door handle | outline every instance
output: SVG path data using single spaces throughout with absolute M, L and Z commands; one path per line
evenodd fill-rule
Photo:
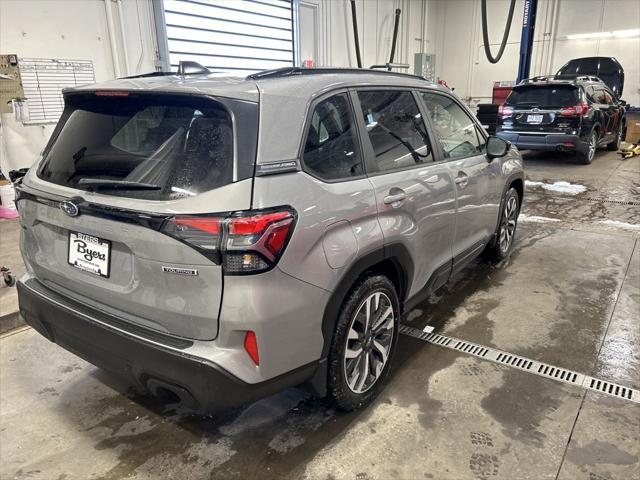
M 461 188 L 463 188 L 467 186 L 468 182 L 468 176 L 467 174 L 463 172 L 459 172 L 457 177 L 455 178 L 454 182 Z
M 383 203 L 390 205 L 395 208 L 399 206 L 405 200 L 407 196 L 405 191 L 399 188 L 394 187 L 390 190 L 388 195 L 383 198 Z

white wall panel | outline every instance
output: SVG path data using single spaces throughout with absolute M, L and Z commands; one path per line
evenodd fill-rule
M 20 58 L 45 58 L 91 60 L 94 66 L 96 82 L 115 78 L 113 58 L 107 26 L 105 4 L 104 0 L 0 0 L 0 47 L 3 53 L 15 53 Z M 122 0 L 121 5 L 123 13 L 124 33 L 120 29 L 117 2 L 111 2 L 114 19 L 121 72 L 128 71 L 131 75 L 155 71 L 156 47 L 151 0 Z M 44 147 L 54 128 L 54 124 L 24 125 L 14 120 L 11 114 L 2 114 L 2 125 L 0 166 L 5 174 L 10 169 L 30 166 Z M 126 41 L 128 64 L 124 60 L 124 37 Z M 58 86 L 47 92 L 59 96 Z
M 293 65 L 293 40 L 292 5 L 290 1 L 282 0 L 267 2 L 260 0 L 163 0 L 169 53 L 169 61 L 172 67 L 176 67 L 180 60 L 194 61 L 215 71 L 232 71 L 238 74 L 244 74 L 266 69 L 279 68 Z
M 600 55 L 616 57 L 624 67 L 626 76 L 624 98 L 633 104 L 640 105 L 640 37 L 580 40 L 570 40 L 566 38 L 569 34 L 632 29 L 640 28 L 640 2 L 633 0 L 539 0 L 531 68 L 531 76 L 554 73 L 571 58 Z M 428 16 L 437 23 L 429 29 L 427 41 L 435 43 L 436 61 L 436 75 L 455 88 L 459 95 L 468 99 L 473 103 L 486 101 L 491 97 L 492 83 L 497 80 L 515 80 L 517 75 L 520 37 L 524 4 L 522 0 L 517 0 L 513 22 L 507 46 L 503 57 L 498 64 L 490 64 L 486 59 L 483 48 L 480 7 L 479 0 L 459 0 L 449 1 L 429 0 Z M 510 0 L 489 0 L 488 5 L 489 33 L 493 54 L 497 53 L 509 6 Z

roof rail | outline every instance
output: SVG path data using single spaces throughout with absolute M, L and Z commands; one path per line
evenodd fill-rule
M 537 76 L 525 79 L 524 79 L 519 83 L 522 84 L 526 84 L 541 81 L 549 81 L 553 77 L 549 75 L 544 75 L 542 76 Z
M 590 81 L 595 82 L 604 83 L 603 80 L 596 76 L 592 75 L 584 75 L 568 73 L 562 74 L 556 74 L 553 79 L 560 80 L 572 80 L 574 84 L 579 81 Z
M 291 76 L 305 75 L 328 74 L 344 73 L 353 74 L 368 74 L 400 76 L 413 78 L 421 80 L 427 80 L 421 76 L 397 72 L 380 70 L 349 68 L 323 67 L 306 68 L 298 67 L 284 67 L 278 69 L 266 70 L 249 75 L 245 78 L 252 80 L 257 80 L 269 78 L 275 78 Z

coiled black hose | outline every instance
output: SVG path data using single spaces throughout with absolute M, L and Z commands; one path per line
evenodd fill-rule
M 482 25 L 484 48 L 485 53 L 488 61 L 493 64 L 497 63 L 501 58 L 504 52 L 507 43 L 510 30 L 516 2 L 516 0 L 511 0 L 507 21 L 501 44 L 500 48 L 495 58 L 493 56 L 491 52 L 488 33 L 487 16 L 487 5 L 486 7 L 487 0 L 481 0 Z

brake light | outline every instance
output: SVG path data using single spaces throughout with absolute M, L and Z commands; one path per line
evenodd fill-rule
M 582 102 L 574 106 L 561 108 L 559 113 L 563 116 L 585 116 L 588 112 L 590 106 L 586 103 Z
M 112 90 L 98 90 L 94 92 L 96 96 L 121 97 L 124 97 L 129 96 L 130 91 Z
M 192 245 L 216 261 L 222 263 L 225 274 L 249 274 L 262 272 L 274 267 L 284 251 L 295 221 L 295 213 L 288 209 L 273 211 L 239 212 L 223 216 L 180 216 L 169 219 L 163 227 L 163 232 Z
M 178 227 L 191 228 L 203 232 L 213 234 L 220 234 L 221 220 L 216 218 L 179 217 L 172 220 Z
M 244 344 L 245 351 L 246 351 L 256 366 L 259 366 L 259 352 L 257 343 L 257 339 L 254 331 L 247 331 L 245 335 Z
M 263 233 L 268 226 L 272 223 L 287 218 L 291 214 L 288 212 L 277 212 L 260 215 L 256 215 L 248 217 L 231 218 L 229 226 L 229 233 L 232 235 L 251 235 Z
M 219 249 L 221 228 L 223 219 L 214 217 L 175 217 L 168 220 L 164 226 L 163 231 L 168 234 L 208 252 L 217 252 Z
M 505 116 L 509 116 L 513 114 L 513 108 L 504 104 L 502 104 L 501 106 L 500 104 L 498 111 L 499 115 Z

